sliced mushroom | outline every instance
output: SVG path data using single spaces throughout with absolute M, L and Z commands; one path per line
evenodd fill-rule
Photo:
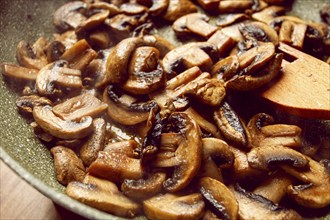
M 141 213 L 141 206 L 137 203 L 133 201 L 125 196 L 120 192 L 115 184 L 109 181 L 101 179 L 88 175 L 84 179 L 82 183 L 76 181 L 69 183 L 66 189 L 66 194 L 75 199 L 83 203 L 109 213 L 114 214 L 118 216 L 129 217 L 133 217 Z
M 245 152 L 240 149 L 230 146 L 229 147 L 231 151 L 234 155 L 234 161 L 231 172 L 231 177 L 235 180 L 253 179 L 253 180 L 257 179 L 261 176 L 263 176 L 267 174 L 265 172 L 258 169 L 256 169 L 250 166 L 248 160 L 246 152 Z
M 238 219 L 238 204 L 233 194 L 224 184 L 217 180 L 213 179 L 209 177 L 204 177 L 199 180 L 199 184 L 200 192 L 203 196 L 206 201 L 211 205 L 213 213 L 214 213 L 220 218 L 226 220 L 232 219 L 233 220 Z
M 211 75 L 212 73 L 213 78 L 216 78 L 220 80 L 224 80 L 226 81 L 233 77 L 238 71 L 239 69 L 239 61 L 237 56 L 235 55 L 231 55 L 233 56 L 229 56 L 221 60 L 214 64 L 211 70 Z
M 234 24 L 229 26 L 228 26 L 221 29 L 220 31 L 224 34 L 232 39 L 236 42 L 239 42 L 243 40 L 243 37 L 240 31 L 239 30 L 240 24 Z
M 103 100 L 108 106 L 108 115 L 115 121 L 122 124 L 127 125 L 134 125 L 147 120 L 150 110 L 158 105 L 153 101 L 146 102 L 140 103 L 131 103 L 133 102 L 127 103 L 123 102 L 124 96 L 120 96 L 120 93 L 116 92 L 116 88 L 113 86 L 108 86 L 104 91 L 103 96 Z M 131 96 L 125 95 L 126 98 L 135 100 Z
M 123 3 L 125 4 L 121 4 L 120 7 L 121 12 L 125 13 L 126 14 L 133 14 L 131 15 L 141 14 L 145 12 L 146 12 L 147 8 L 145 6 L 135 3 Z
M 65 48 L 69 48 L 73 46 L 78 40 L 78 38 L 75 32 L 76 31 L 70 30 L 60 34 L 54 34 L 54 40 L 57 41 L 61 42 L 65 47 Z
M 49 143 L 54 140 L 54 137 L 48 133 L 46 132 L 34 121 L 35 122 L 30 123 L 30 127 L 31 126 L 33 130 L 35 135 L 41 140 L 45 142 Z M 60 145 L 65 147 L 66 146 L 56 143 L 56 145 Z
M 267 42 L 272 42 L 276 47 L 279 43 L 279 39 L 276 31 L 266 24 L 263 24 L 265 23 L 254 21 L 256 22 L 251 22 L 245 23 L 240 26 L 240 30 L 245 39 L 254 39 L 258 41 Z
M 250 9 L 253 5 L 253 0 L 233 0 L 235 1 L 229 0 L 223 0 L 219 2 L 218 9 L 220 13 L 226 13 L 243 11 L 247 9 Z
M 69 48 L 62 54 L 61 59 L 68 61 L 69 65 L 70 68 L 79 70 L 83 71 L 89 64 L 93 59 L 97 57 L 97 53 L 93 50 L 85 39 L 83 39 L 77 42 Z
M 112 143 L 109 143 L 105 146 L 104 151 L 108 152 L 112 152 L 124 154 L 132 158 L 138 158 L 139 155 L 136 152 L 140 146 L 138 144 L 135 140 L 129 140 L 125 141 L 121 141 Z
M 164 70 L 166 73 L 169 79 L 172 78 L 178 74 L 178 71 L 182 72 L 186 69 L 196 66 L 202 69 L 200 70 L 206 71 L 210 69 L 213 63 L 212 58 L 209 56 L 212 54 L 217 54 L 217 50 L 214 45 L 206 42 L 190 43 L 178 47 L 174 49 L 167 53 L 163 59 Z
M 197 81 L 193 81 L 186 85 L 184 94 L 191 95 L 197 98 L 198 100 L 207 105 L 214 106 L 220 106 L 220 105 L 226 94 L 226 91 L 224 86 L 224 82 L 217 79 L 209 79 L 205 78 Z
M 227 35 L 221 30 L 217 30 L 207 41 L 207 42 L 213 45 L 217 48 L 219 55 L 220 56 L 224 56 L 235 44 L 236 43 L 234 39 Z
M 89 116 L 83 118 L 78 122 L 69 121 L 63 120 L 55 115 L 52 110 L 51 106 L 47 105 L 45 106 L 35 106 L 33 109 L 33 116 L 35 120 L 41 128 L 49 133 L 54 136 L 62 139 L 66 139 L 83 138 L 90 134 L 93 130 L 92 125 L 92 118 Z
M 172 26 L 173 30 L 178 34 L 185 34 L 191 32 L 200 36 L 207 38 L 211 36 L 217 29 L 218 28 L 206 22 L 210 21 L 209 20 L 209 17 L 204 14 L 198 13 L 192 13 L 181 17 L 174 22 Z
M 228 88 L 241 91 L 247 91 L 257 89 L 270 83 L 274 78 L 280 74 L 281 66 L 283 58 L 283 54 L 275 54 L 275 56 L 263 67 L 259 70 L 258 69 L 257 74 L 250 75 L 240 74 L 235 75 L 225 83 L 226 88 Z M 233 73 L 230 70 L 229 73 Z
M 127 179 L 121 184 L 121 190 L 124 194 L 130 198 L 136 199 L 137 200 L 141 200 L 152 197 L 153 196 L 161 192 L 163 188 L 163 182 L 164 182 L 166 178 L 166 174 L 164 173 L 157 172 L 152 174 L 146 179 L 133 180 Z
M 129 75 L 127 81 L 124 83 L 122 88 L 130 93 L 139 95 L 142 94 L 148 94 L 154 91 L 159 88 L 165 84 L 165 76 L 161 62 L 159 60 L 159 52 L 156 48 L 152 47 L 138 47 L 133 53 L 129 62 L 128 67 L 128 73 Z
M 296 23 L 289 20 L 285 20 L 282 24 L 279 33 L 279 39 L 280 41 L 291 45 L 296 48 L 301 49 L 303 48 L 305 36 L 307 31 L 307 26 L 306 24 Z
M 176 112 L 172 113 L 168 119 L 168 123 L 172 125 L 176 129 L 185 137 L 178 147 L 175 153 L 175 157 L 178 162 L 179 160 L 179 164 L 176 168 L 175 166 L 172 176 L 163 183 L 164 189 L 170 192 L 174 192 L 178 191 L 182 189 L 189 184 L 197 173 L 200 167 L 202 160 L 202 149 L 201 132 L 196 122 L 191 119 L 186 113 Z
M 236 113 L 227 102 L 224 101 L 217 111 L 216 109 L 213 116 L 217 126 L 222 134 L 229 140 L 241 146 L 247 146 L 248 142 L 248 138 L 244 127 L 240 119 Z
M 24 41 L 20 41 L 17 46 L 16 51 L 16 59 L 19 64 L 24 67 L 31 69 L 35 69 L 39 70 L 48 64 L 47 57 L 44 51 L 47 45 L 47 41 L 44 37 L 40 37 L 32 46 L 28 43 Z
M 103 10 L 95 14 L 83 21 L 76 27 L 75 31 L 78 36 L 90 30 L 98 27 L 102 24 L 103 24 L 106 19 L 109 15 L 111 13 L 107 10 Z
M 59 90 L 64 88 L 67 90 L 76 90 L 82 87 L 81 75 L 81 71 L 73 69 L 67 67 L 68 64 L 67 61 L 59 60 L 49 64 L 45 66 L 40 70 L 36 79 L 36 87 L 40 95 L 52 95 L 60 92 Z
M 56 10 L 54 14 L 53 21 L 56 28 L 61 31 L 66 31 L 70 29 L 74 29 L 78 27 L 80 23 L 86 20 L 86 18 L 83 14 L 86 9 L 87 5 L 87 4 L 81 1 L 72 1 L 74 2 L 69 2 L 63 5 Z
M 14 80 L 23 81 L 32 81 L 32 82 L 36 80 L 38 74 L 38 70 L 24 67 L 15 64 L 5 63 L 4 63 L 0 65 L 0 68 L 1 66 L 3 76 L 7 77 Z
M 283 164 L 288 164 L 294 167 L 299 168 L 305 168 L 309 163 L 307 157 L 302 154 L 290 148 L 282 146 L 261 146 L 263 147 L 254 148 L 247 154 L 249 165 L 257 169 L 265 170 L 269 170 L 279 166 Z
M 97 98 L 93 95 L 86 93 L 81 95 L 80 95 L 67 100 L 65 102 L 58 104 L 53 107 L 53 111 L 56 115 L 64 120 L 71 121 L 76 121 L 88 116 L 95 117 L 99 115 L 107 109 L 108 105 L 102 102 Z
M 288 186 L 292 185 L 294 181 L 294 180 L 291 176 L 287 174 L 282 171 L 278 170 L 268 176 L 266 180 L 259 185 L 253 192 L 254 193 L 263 197 L 271 201 L 276 204 L 278 204 L 281 200 L 287 193 L 288 189 L 287 191 Z
M 242 219 L 290 219 L 301 220 L 302 218 L 296 211 L 278 206 L 269 200 L 263 197 L 247 191 L 240 187 L 241 186 L 236 185 L 236 187 L 230 187 L 230 189 L 233 193 L 238 203 L 239 211 L 239 218 Z
M 143 207 L 146 217 L 150 219 L 157 220 L 167 219 L 168 220 L 180 220 L 178 219 L 186 220 L 199 219 L 203 216 L 205 204 L 202 199 L 202 195 L 198 193 L 190 194 L 191 195 L 180 196 L 173 194 L 168 193 L 166 194 L 160 194 L 144 201 L 143 203 Z
M 93 132 L 92 134 L 80 149 L 80 157 L 86 167 L 88 167 L 92 162 L 96 160 L 99 151 L 103 150 L 104 146 L 106 131 L 106 125 L 105 120 L 101 118 L 98 118 L 93 120 Z
M 127 179 L 131 179 L 135 180 L 143 178 L 143 171 L 139 159 L 132 158 L 128 155 L 122 153 L 109 151 L 100 151 L 96 160 L 92 162 L 87 171 L 92 175 L 102 178 L 107 179 L 114 182 L 119 183 Z
M 85 169 L 82 162 L 74 152 L 74 151 L 68 148 L 61 146 L 56 146 L 51 149 L 51 152 L 54 158 L 54 163 L 56 174 L 57 179 L 61 184 L 66 185 L 73 181 L 81 181 L 84 179 L 85 175 Z
M 121 12 L 118 6 L 112 3 L 105 2 L 101 1 L 94 1 L 88 6 L 92 9 L 96 9 L 96 10 L 100 9 L 109 11 L 110 12 L 109 16 L 111 16 L 111 17 L 120 13 L 121 13 Z
M 197 12 L 197 7 L 189 0 L 170 0 L 167 9 L 165 13 L 162 17 L 166 20 L 172 22 L 178 19 L 178 18 L 187 14 Z
M 234 155 L 229 148 L 228 144 L 225 142 L 219 139 L 215 138 L 204 138 L 202 139 L 203 145 L 203 159 L 200 171 L 199 172 L 199 176 L 204 177 L 210 177 L 219 181 L 223 181 L 221 170 L 223 168 L 229 168 L 233 165 L 234 161 Z
M 200 126 L 200 128 L 208 133 L 212 134 L 214 137 L 219 138 L 221 137 L 221 135 L 218 129 L 214 124 L 210 122 L 201 115 L 195 110 L 191 107 L 184 111 Z
M 322 9 L 320 11 L 320 15 L 323 21 L 329 25 L 330 25 L 330 6 L 326 4 L 325 3 L 322 7 Z
M 50 63 L 60 59 L 62 55 L 65 51 L 66 47 L 65 46 L 62 42 L 55 40 L 49 43 L 45 49 L 46 50 L 45 54 L 46 53 L 48 63 Z
M 249 122 L 247 126 L 251 139 L 251 147 L 277 146 L 284 146 L 292 148 L 300 147 L 302 142 L 301 137 L 301 129 L 297 126 L 293 125 L 279 124 L 273 124 L 274 119 L 270 115 L 263 113 L 259 113 L 252 117 Z
M 112 42 L 110 38 L 109 33 L 105 30 L 97 30 L 99 29 L 95 30 L 91 33 L 90 32 L 89 39 L 90 41 L 92 46 L 98 48 L 102 49 L 106 49 L 109 48 Z
M 252 14 L 252 18 L 258 21 L 263 22 L 267 24 L 269 24 L 274 18 L 283 13 L 284 13 L 285 9 L 284 7 L 278 6 L 269 6 L 262 10 L 254 13 Z
M 20 113 L 25 113 L 32 114 L 34 106 L 42 106 L 47 105 L 51 106 L 54 104 L 49 99 L 35 95 L 30 95 L 28 96 L 23 96 L 19 97 L 16 101 L 16 105 Z
M 316 208 L 322 208 L 330 205 L 330 196 L 329 192 L 330 184 L 330 174 L 329 169 L 325 165 L 310 158 L 306 156 L 309 162 L 309 168 L 305 170 L 301 170 L 291 166 L 285 165 L 281 165 L 281 168 L 286 172 L 300 180 L 306 184 L 299 185 L 290 185 L 288 188 L 288 194 L 300 205 L 305 207 Z

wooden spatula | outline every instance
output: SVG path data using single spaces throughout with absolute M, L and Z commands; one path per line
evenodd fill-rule
M 273 85 L 260 93 L 261 96 L 270 101 L 282 110 L 290 114 L 311 118 L 330 119 L 330 65 L 313 57 L 291 47 L 281 42 L 278 49 L 286 55 L 283 57 L 291 57 L 291 58 L 282 62 L 282 71 L 283 73 Z

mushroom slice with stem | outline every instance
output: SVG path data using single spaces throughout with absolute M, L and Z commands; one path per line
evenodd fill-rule
M 276 46 L 278 46 L 279 42 L 279 38 L 276 31 L 266 24 L 261 22 L 253 21 L 255 22 L 249 22 L 241 24 L 239 28 L 240 32 L 241 32 L 245 39 L 251 39 L 263 42 L 271 42 Z
M 261 183 L 258 187 L 254 189 L 253 193 L 260 195 L 276 204 L 278 204 L 281 200 L 287 193 L 288 186 L 292 185 L 294 182 L 294 178 L 288 174 L 287 174 L 280 170 L 275 171 L 275 172 L 270 174 L 265 181 Z
M 307 157 L 309 164 L 309 168 L 304 170 L 298 169 L 298 168 L 286 165 L 282 165 L 280 166 L 284 171 L 305 183 L 301 185 L 290 185 L 288 188 L 288 193 L 292 199 L 300 205 L 305 207 L 316 208 L 322 208 L 330 205 L 330 196 L 329 192 L 330 184 L 330 174 L 329 169 L 323 164 L 312 159 Z
M 269 170 L 284 164 L 288 164 L 294 167 L 299 168 L 304 168 L 308 167 L 309 162 L 306 156 L 297 151 L 290 148 L 278 145 L 280 146 L 264 146 L 252 149 L 247 155 L 249 164 L 253 167 L 257 169 L 265 170 Z
M 109 143 L 105 146 L 104 151 L 109 152 L 114 152 L 124 154 L 132 158 L 138 158 L 139 156 L 137 153 L 137 149 L 138 151 L 140 147 L 138 143 L 134 140 L 125 140 L 127 141 L 122 141 L 111 143 Z
M 260 11 L 253 13 L 252 16 L 253 19 L 268 24 L 276 17 L 279 15 L 284 13 L 285 12 L 285 8 L 281 6 L 273 6 L 275 5 L 267 7 L 266 8 Z
M 57 179 L 61 184 L 66 185 L 73 181 L 81 181 L 84 179 L 85 175 L 85 169 L 82 162 L 75 153 L 74 151 L 68 148 L 61 146 L 56 146 L 52 148 L 51 147 L 51 152 L 54 158 L 54 165 Z
M 121 95 L 119 89 L 111 85 L 104 90 L 103 96 L 103 100 L 108 106 L 108 115 L 115 121 L 121 124 L 128 125 L 134 125 L 142 122 L 147 120 L 149 113 L 151 109 L 158 105 L 153 101 L 144 102 L 140 103 L 134 103 L 130 100 L 135 100 L 134 97 L 127 95 Z M 123 102 L 125 98 L 129 100 L 128 103 Z
M 76 181 L 69 183 L 66 189 L 66 194 L 71 197 L 83 203 L 98 209 L 118 216 L 127 217 L 133 217 L 141 213 L 141 206 L 137 203 L 128 198 L 121 193 L 118 189 L 115 183 L 102 179 L 101 179 L 88 175 L 87 174 L 83 181 L 84 182 L 76 182 Z
M 145 6 L 135 3 L 123 3 L 125 4 L 121 4 L 120 7 L 121 12 L 122 12 L 126 14 L 136 15 L 141 14 L 147 11 L 147 8 Z
M 216 25 L 217 23 L 217 26 L 223 27 L 234 24 L 235 23 L 239 21 L 245 20 L 249 18 L 246 14 L 242 13 L 231 13 L 233 14 L 228 14 L 220 15 L 217 20 Z
M 16 59 L 18 63 L 22 66 L 27 68 L 40 70 L 42 68 L 46 65 L 48 64 L 47 57 L 44 51 L 47 45 L 47 41 L 44 37 L 40 37 L 32 46 L 28 43 L 24 41 L 20 41 L 17 46 L 16 51 Z
M 296 148 L 301 146 L 302 142 L 301 137 L 301 128 L 295 125 L 278 124 L 274 124 L 274 119 L 269 115 L 265 113 L 259 113 L 252 117 L 249 122 L 247 126 L 250 136 L 251 141 L 250 143 L 251 147 L 275 146 L 284 146 L 292 148 Z
M 44 95 L 46 96 L 53 95 L 57 93 L 61 93 L 65 88 L 65 91 L 76 90 L 81 89 L 82 85 L 81 75 L 81 71 L 73 69 L 67 67 L 68 62 L 63 60 L 59 60 L 49 64 L 45 66 L 40 70 L 36 79 L 36 87 L 40 95 Z
M 288 20 L 284 20 L 279 31 L 279 40 L 296 48 L 301 50 L 303 48 L 304 44 L 305 37 L 307 30 L 307 25 L 302 23 L 296 23 L 292 21 Z
M 138 3 L 146 6 L 149 7 L 148 12 L 153 16 L 157 16 L 161 14 L 167 10 L 169 4 L 169 0 L 137 0 Z
M 89 116 L 83 118 L 78 122 L 64 120 L 56 116 L 53 112 L 51 106 L 47 105 L 43 106 L 35 106 L 33 109 L 33 116 L 35 120 L 41 128 L 49 133 L 54 136 L 63 139 L 68 139 L 83 138 L 90 134 L 93 130 L 92 125 L 92 118 Z
M 216 79 L 228 81 L 230 79 L 235 76 L 239 69 L 239 61 L 237 56 L 235 55 L 231 55 L 233 56 L 229 56 L 221 60 L 214 64 L 211 70 L 211 74 L 213 78 L 218 78 Z
M 7 77 L 16 81 L 16 80 L 26 82 L 32 82 L 36 80 L 38 74 L 38 70 L 24 67 L 15 64 L 5 63 L 4 63 L 0 65 L 0 68 L 1 66 L 3 76 Z
M 211 206 L 211 210 L 221 219 L 228 220 L 234 220 L 238 219 L 238 204 L 233 194 L 224 184 L 217 180 L 213 179 L 209 177 L 204 177 L 199 180 L 199 190 L 202 195 L 207 202 Z
M 165 84 L 165 76 L 162 65 L 159 59 L 159 52 L 156 48 L 152 47 L 148 47 L 139 47 L 135 50 L 131 56 L 128 67 L 128 77 L 127 81 L 123 84 L 122 88 L 130 93 L 138 95 L 144 94 L 148 94 L 154 91 L 159 88 Z
M 86 18 L 83 14 L 84 12 L 87 8 L 87 4 L 81 1 L 72 1 L 74 2 L 69 2 L 63 5 L 56 10 L 54 14 L 53 21 L 55 26 L 58 30 L 62 32 L 67 30 L 74 29 L 78 27 L 80 23 L 86 20 Z
M 197 12 L 197 7 L 189 0 L 170 0 L 166 11 L 162 16 L 165 20 L 172 22 L 178 19 L 178 18 L 187 14 Z
M 245 190 L 238 185 L 234 187 L 232 186 L 228 189 L 230 189 L 234 195 L 238 203 L 239 211 L 239 218 L 242 219 L 279 219 L 277 220 L 283 219 L 302 220 L 302 218 L 296 211 L 278 206 L 269 200 L 263 197 L 253 193 Z
M 96 160 L 92 162 L 87 171 L 92 175 L 102 178 L 107 179 L 114 182 L 119 183 L 127 179 L 131 179 L 135 180 L 143 178 L 143 172 L 141 164 L 139 159 L 134 158 L 127 154 L 114 151 L 100 151 Z
M 207 38 L 209 38 L 217 29 L 218 28 L 206 22 L 210 21 L 209 20 L 209 17 L 204 14 L 198 13 L 192 13 L 181 17 L 174 22 L 172 26 L 173 30 L 178 34 L 191 32 L 198 35 Z
M 173 129 L 177 131 L 184 136 L 184 139 L 180 142 L 178 147 L 175 152 L 175 157 L 179 164 L 179 165 L 175 167 L 173 173 L 171 177 L 165 181 L 163 185 L 165 190 L 169 192 L 176 192 L 182 189 L 188 185 L 196 175 L 201 165 L 202 159 L 202 147 L 201 132 L 199 127 L 196 122 L 191 119 L 186 113 L 178 112 L 173 112 L 168 119 L 169 125 L 173 126 Z
M 283 58 L 283 54 L 275 54 L 275 56 L 263 67 L 255 73 L 252 75 L 238 74 L 233 76 L 232 78 L 225 82 L 225 86 L 228 88 L 240 91 L 248 91 L 260 88 L 266 85 L 271 82 L 274 78 L 280 74 L 281 66 Z
M 164 182 L 166 178 L 166 173 L 157 172 L 155 173 L 150 174 L 150 176 L 145 179 L 134 180 L 128 179 L 124 180 L 124 181 L 121 185 L 121 190 L 124 194 L 130 198 L 137 200 L 141 200 L 152 197 L 153 196 L 161 192 L 163 188 L 163 182 Z
M 205 205 L 201 194 L 197 193 L 182 196 L 168 193 L 166 194 L 160 194 L 148 199 L 143 201 L 143 207 L 146 217 L 153 220 L 160 220 L 164 219 L 171 220 L 188 220 L 199 219 L 203 216 Z
M 104 149 L 104 145 L 106 132 L 106 124 L 105 120 L 101 118 L 98 118 L 93 120 L 93 132 L 86 142 L 83 145 L 80 150 L 80 157 L 86 167 L 87 167 L 94 161 L 95 161 L 98 155 L 98 152 Z
M 204 177 L 210 177 L 217 180 L 222 182 L 223 180 L 221 170 L 223 168 L 231 168 L 234 162 L 234 155 L 229 148 L 228 144 L 225 142 L 219 139 L 215 138 L 204 138 L 202 139 L 203 145 L 203 159 L 200 171 L 199 172 L 199 176 Z
M 20 113 L 25 113 L 23 114 L 29 113 L 27 114 L 32 114 L 34 106 L 43 106 L 47 105 L 51 106 L 53 105 L 52 101 L 44 97 L 42 97 L 35 95 L 30 95 L 28 96 L 23 96 L 19 97 L 16 101 L 16 105 Z
M 50 42 L 45 49 L 48 63 L 50 63 L 60 59 L 62 55 L 65 51 L 66 47 L 65 47 L 64 43 L 61 42 L 57 40 L 54 40 Z
M 84 117 L 90 116 L 94 118 L 95 117 L 99 115 L 107 109 L 108 105 L 104 103 L 97 98 L 93 95 L 86 93 L 81 95 L 74 97 L 54 106 L 53 109 L 54 114 L 63 119 L 64 120 L 71 121 L 75 121 L 79 120 Z
M 102 24 L 103 24 L 106 18 L 108 18 L 108 17 L 110 13 L 108 10 L 104 10 L 95 14 L 83 21 L 76 27 L 75 31 L 78 36 L 79 36 L 90 30 L 94 29 L 98 27 Z
M 225 56 L 228 51 L 236 44 L 235 40 L 220 30 L 217 30 L 207 41 L 207 42 L 213 45 L 217 48 L 220 57 L 221 56 Z
M 248 146 L 248 138 L 245 129 L 245 127 L 236 113 L 227 102 L 224 101 L 220 107 L 216 110 L 214 112 L 214 119 L 220 131 L 225 137 L 227 139 L 241 146 Z

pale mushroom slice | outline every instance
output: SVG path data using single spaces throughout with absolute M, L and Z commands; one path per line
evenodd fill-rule
M 295 181 L 293 177 L 288 174 L 287 174 L 280 170 L 277 170 L 269 175 L 258 187 L 254 189 L 253 193 L 262 196 L 276 204 L 278 204 L 285 195 L 287 194 L 288 190 L 288 186 L 292 185 Z
M 132 158 L 139 158 L 139 156 L 137 153 L 137 152 L 140 148 L 139 144 L 134 140 L 124 140 L 126 141 L 121 141 L 112 143 L 108 143 L 104 148 L 104 151 L 109 152 L 114 152 L 124 154 Z
M 102 179 L 101 179 L 88 175 L 87 174 L 83 181 L 84 182 L 76 182 L 76 181 L 69 183 L 66 189 L 66 194 L 71 197 L 83 203 L 98 209 L 118 216 L 127 217 L 131 218 L 140 214 L 141 212 L 141 206 L 137 203 L 123 195 L 118 189 L 115 183 Z
M 267 7 L 260 11 L 256 12 L 252 14 L 252 18 L 255 20 L 269 24 L 273 19 L 279 15 L 283 14 L 285 12 L 285 8 L 281 6 L 277 6 L 273 5 L 268 7 Z
M 212 208 L 211 209 L 220 219 L 229 220 L 229 219 L 233 220 L 238 219 L 238 211 L 239 209 L 238 204 L 234 195 L 224 184 L 217 180 L 213 179 L 209 177 L 204 177 L 199 180 L 199 190 L 202 195 L 207 202 Z
M 217 25 L 218 26 L 223 27 L 234 24 L 234 23 L 245 20 L 249 18 L 246 14 L 242 13 L 229 13 L 231 14 L 227 14 L 221 15 L 219 16 L 216 23 Z
M 137 100 L 133 97 L 128 95 L 120 95 L 119 89 L 117 87 L 110 85 L 104 91 L 103 96 L 103 100 L 108 106 L 108 110 L 107 112 L 111 119 L 121 124 L 126 125 L 135 125 L 142 122 L 147 120 L 150 110 L 157 106 L 156 102 L 152 101 L 142 102 L 134 102 Z
M 139 159 L 134 158 L 129 155 L 122 153 L 110 151 L 100 151 L 96 160 L 89 165 L 88 171 L 90 174 L 101 178 L 107 179 L 114 182 L 119 183 L 127 179 L 131 179 L 135 180 L 143 178 L 143 172 L 141 164 Z
M 288 20 L 284 20 L 286 21 L 283 21 L 281 27 L 279 31 L 279 40 L 296 48 L 302 50 L 304 46 L 305 36 L 308 28 L 307 24 L 300 23 L 296 23 L 292 21 Z
M 93 120 L 93 132 L 88 139 L 83 145 L 80 150 L 80 157 L 86 167 L 87 167 L 94 161 L 95 161 L 98 155 L 98 152 L 104 149 L 104 145 L 106 132 L 106 123 L 104 119 L 101 118 L 97 118 Z
M 301 146 L 302 142 L 301 135 L 301 128 L 295 125 L 278 124 L 274 124 L 274 119 L 269 115 L 265 113 L 260 113 L 253 116 L 250 120 L 247 126 L 250 135 L 251 143 L 250 141 L 251 147 L 275 146 L 284 146 L 292 148 L 296 148 Z
M 236 43 L 234 39 L 231 37 L 225 34 L 222 30 L 218 30 L 211 36 L 210 37 L 207 41 L 208 42 L 215 46 L 217 49 L 220 57 L 221 56 L 225 56 L 225 55 L 229 50 L 233 48 Z
M 0 65 L 0 66 L 2 70 L 2 75 L 5 77 L 16 81 L 31 82 L 35 81 L 37 77 L 39 71 L 38 70 L 24 67 L 14 64 L 8 63 L 4 63 Z
M 149 199 L 143 201 L 143 207 L 145 215 L 148 219 L 157 220 L 167 219 L 168 220 L 180 220 L 178 219 L 187 220 L 199 219 L 203 216 L 205 205 L 201 194 L 197 193 L 182 196 L 168 193 L 166 194 L 160 194 L 153 197 Z
M 68 61 L 60 60 L 49 64 L 43 67 L 39 72 L 36 79 L 36 87 L 40 95 L 48 96 L 53 95 L 57 93 L 62 93 L 61 89 L 65 88 L 67 92 L 67 90 L 78 90 L 82 88 L 81 71 L 73 69 L 67 67 L 68 63 L 66 62 Z
M 51 106 L 53 105 L 52 101 L 44 97 L 42 97 L 35 95 L 30 95 L 28 96 L 23 96 L 19 97 L 16 101 L 16 105 L 20 113 L 26 114 L 32 114 L 34 106 L 43 106 L 47 105 Z
M 25 41 L 20 41 L 17 46 L 16 51 L 16 59 L 18 63 L 22 66 L 27 68 L 40 70 L 42 68 L 46 65 L 48 64 L 47 57 L 45 53 L 45 49 L 47 45 L 47 41 L 44 37 L 40 37 L 32 46 L 28 43 Z
M 291 166 L 285 165 L 280 166 L 284 171 L 305 183 L 301 185 L 290 185 L 288 188 L 288 194 L 300 205 L 305 207 L 316 208 L 322 208 L 330 205 L 330 196 L 329 192 L 330 184 L 330 176 L 329 167 L 306 156 L 309 162 L 309 166 L 307 169 L 303 170 Z
M 168 119 L 168 123 L 174 127 L 173 129 L 177 129 L 185 138 L 180 142 L 178 147 L 175 152 L 175 158 L 179 163 L 179 165 L 175 167 L 172 176 L 165 181 L 163 185 L 164 189 L 169 192 L 176 192 L 186 187 L 192 180 L 196 175 L 201 165 L 202 159 L 202 147 L 201 132 L 199 127 L 196 122 L 191 119 L 186 113 L 178 112 L 173 112 Z
M 266 170 L 275 169 L 273 168 L 278 166 L 287 164 L 297 168 L 304 168 L 308 167 L 309 162 L 306 156 L 297 151 L 290 148 L 278 145 L 280 146 L 264 146 L 252 149 L 247 155 L 250 166 L 251 166 L 257 169 Z
M 54 114 L 63 119 L 63 120 L 74 121 L 80 120 L 81 118 L 89 116 L 94 118 L 99 115 L 107 109 L 108 105 L 97 98 L 93 95 L 88 93 L 84 93 L 84 94 L 74 97 L 54 106 L 53 109 Z
M 234 77 L 237 72 L 238 72 L 239 68 L 239 61 L 237 56 L 235 55 L 231 55 L 233 56 L 229 56 L 221 60 L 214 64 L 210 72 L 211 72 L 212 77 L 221 80 L 227 81 Z
M 286 219 L 301 220 L 302 218 L 296 211 L 278 206 L 269 200 L 263 197 L 247 191 L 242 188 L 238 185 L 234 187 L 229 187 L 236 199 L 238 203 L 239 211 L 238 211 L 240 219 L 246 219 L 244 220 L 253 219 Z
M 82 162 L 75 153 L 74 151 L 68 148 L 61 146 L 56 146 L 52 148 L 51 147 L 51 152 L 54 158 L 54 165 L 57 179 L 61 184 L 66 185 L 73 181 L 81 181 L 84 179 L 85 175 L 86 172 Z
M 237 12 L 244 11 L 248 9 L 252 8 L 253 4 L 254 4 L 253 0 L 223 0 L 219 2 L 218 9 L 221 14 L 222 13 Z
M 245 127 L 240 119 L 236 113 L 229 104 L 225 100 L 218 109 L 214 111 L 214 115 L 213 116 L 217 126 L 220 131 L 225 137 L 227 139 L 241 146 L 248 146 L 248 138 L 247 134 L 245 130 Z
M 182 34 L 193 33 L 203 37 L 208 38 L 217 30 L 217 27 L 212 25 L 208 23 L 209 19 L 209 17 L 204 14 L 198 13 L 192 13 L 181 17 L 174 22 L 172 26 L 173 30 L 179 35 Z
M 94 29 L 98 27 L 102 24 L 104 23 L 105 19 L 109 17 L 110 13 L 110 11 L 106 10 L 104 10 L 94 14 L 85 20 L 80 23 L 76 28 L 75 31 L 78 36 L 79 36 L 90 30 Z
M 121 191 L 128 197 L 137 200 L 141 200 L 152 197 L 153 196 L 159 193 L 163 190 L 163 182 L 164 182 L 166 178 L 166 174 L 161 172 L 151 173 L 147 178 L 135 180 L 127 179 L 121 184 Z
M 89 116 L 82 118 L 79 122 L 69 121 L 64 120 L 56 116 L 53 112 L 51 106 L 47 105 L 43 106 L 35 106 L 33 109 L 33 115 L 34 119 L 43 130 L 56 137 L 63 139 L 68 139 L 83 138 L 89 135 L 93 131 L 92 124 L 92 118 Z

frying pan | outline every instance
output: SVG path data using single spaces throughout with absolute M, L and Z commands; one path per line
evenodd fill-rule
M 123 219 L 118 217 L 105 213 L 80 203 L 72 199 L 65 195 L 65 188 L 57 182 L 54 169 L 51 155 L 48 149 L 35 138 L 34 134 L 28 122 L 17 113 L 15 102 L 18 95 L 14 90 L 12 85 L 8 85 L 2 78 L 2 74 L 0 74 L 0 98 L 1 102 L 0 107 L 0 158 L 7 164 L 19 175 L 39 191 L 43 194 L 51 199 L 57 204 L 73 212 L 90 219 Z M 18 42 L 23 39 L 29 42 L 35 41 L 40 36 L 44 36 L 51 37 L 51 34 L 55 32 L 52 22 L 52 15 L 56 8 L 63 4 L 66 0 L 0 0 L 0 63 L 5 62 L 15 62 L 15 52 Z M 296 0 L 293 5 L 293 9 L 291 13 L 299 16 L 304 19 L 319 21 L 319 15 L 318 11 L 327 0 Z M 319 125 L 325 121 L 322 121 L 312 128 L 317 136 L 329 137 L 329 130 Z M 320 219 L 330 219 L 329 207 L 313 216 Z M 309 127 L 306 123 L 304 127 Z

